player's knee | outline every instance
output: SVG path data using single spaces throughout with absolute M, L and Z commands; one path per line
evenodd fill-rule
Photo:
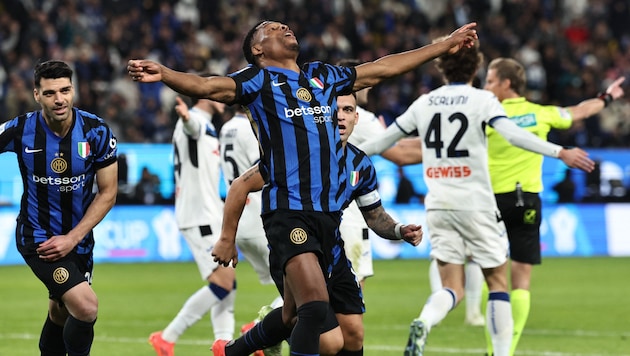
M 76 319 L 85 322 L 92 322 L 96 320 L 97 316 L 98 308 L 98 304 L 95 300 L 94 302 L 89 301 L 85 302 L 73 307 L 70 314 Z
M 317 325 L 321 325 L 325 320 L 328 312 L 329 306 L 328 302 L 322 301 L 312 301 L 304 304 L 297 309 L 297 315 L 299 320 L 309 320 Z
M 232 267 L 227 268 L 220 266 L 211 273 L 207 278 L 208 284 L 214 284 L 219 286 L 229 292 L 235 288 L 236 280 L 234 270 Z
M 297 308 L 297 320 L 301 323 L 303 322 L 307 324 L 317 328 L 321 328 L 325 322 L 329 307 L 328 303 L 324 301 L 312 301 L 304 304 Z M 283 320 L 285 319 L 283 314 Z
M 344 349 L 352 351 L 356 350 L 360 350 L 363 346 L 364 336 L 364 330 L 362 326 L 356 326 L 343 331 L 344 337 Z
M 339 326 L 320 335 L 320 355 L 337 355 L 344 347 L 344 337 Z
M 63 326 L 69 314 L 66 308 L 62 306 L 63 305 L 55 301 L 50 302 L 49 312 L 49 316 L 50 318 L 55 324 Z
M 89 323 L 95 321 L 97 317 L 98 307 L 98 299 L 95 293 L 90 289 L 83 289 L 76 292 L 69 296 L 64 295 L 63 300 L 68 313 L 78 320 Z

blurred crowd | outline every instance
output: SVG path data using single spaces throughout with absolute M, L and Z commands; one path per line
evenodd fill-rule
M 350 57 L 364 61 L 426 45 L 434 38 L 448 33 L 467 22 L 476 21 L 486 62 L 500 56 L 515 57 L 527 67 L 528 96 L 532 101 L 566 106 L 594 96 L 616 78 L 624 74 L 630 81 L 630 0 L 260 0 L 2 0 L 0 8 L 0 123 L 37 107 L 32 96 L 32 69 L 37 61 L 55 58 L 70 62 L 75 68 L 76 106 L 97 113 L 109 122 L 121 142 L 169 142 L 174 124 L 174 93 L 160 83 L 138 84 L 131 81 L 126 74 L 126 60 L 133 58 L 151 58 L 177 70 L 228 74 L 245 66 L 241 48 L 243 34 L 261 19 L 277 20 L 288 24 L 295 33 L 301 46 L 299 62 L 319 60 L 331 63 Z M 563 133 L 552 133 L 549 139 L 560 144 L 586 147 L 630 147 L 630 104 L 626 98 L 615 102 L 599 115 Z M 441 84 L 441 76 L 430 63 L 415 71 L 372 89 L 369 109 L 383 116 L 389 123 L 417 97 Z M 477 85 L 485 80 L 482 69 Z

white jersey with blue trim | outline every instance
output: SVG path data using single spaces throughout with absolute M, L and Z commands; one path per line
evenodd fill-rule
M 358 106 L 355 108 L 359 115 L 359 119 L 352 133 L 348 138 L 348 142 L 356 146 L 366 141 L 371 138 L 380 136 L 385 130 L 385 128 L 378 119 L 375 114 Z M 361 212 L 354 200 L 345 210 L 344 208 L 342 223 L 358 227 L 369 228 Z
M 173 135 L 175 179 L 175 213 L 178 226 L 181 229 L 199 226 L 210 225 L 216 235 L 220 230 L 221 224 L 223 212 L 223 202 L 219 193 L 220 171 L 219 143 L 217 133 L 212 123 L 210 114 L 194 107 L 189 110 L 190 121 L 187 126 L 195 128 L 193 132 L 187 132 L 181 117 L 177 123 Z
M 220 135 L 221 166 L 227 186 L 237 177 L 259 161 L 260 153 L 259 143 L 253 131 L 250 120 L 243 113 L 237 113 L 234 117 L 225 123 L 222 127 Z M 261 191 L 248 193 L 248 198 L 238 225 L 237 233 L 238 239 L 247 238 L 254 238 L 264 234 L 261 216 Z
M 402 131 L 408 134 L 417 129 L 422 140 L 424 178 L 428 188 L 425 205 L 429 209 L 496 211 L 496 202 L 491 187 L 488 166 L 488 154 L 485 128 L 494 118 L 507 117 L 500 103 L 491 92 L 463 84 L 452 84 L 443 86 L 419 97 L 395 122 Z

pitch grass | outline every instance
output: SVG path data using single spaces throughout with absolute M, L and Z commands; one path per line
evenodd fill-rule
M 516 355 L 577 356 L 630 355 L 630 308 L 629 258 L 545 259 L 543 265 L 535 268 L 532 290 L 532 311 Z M 146 340 L 151 332 L 164 328 L 177 312 L 187 297 L 202 285 L 196 266 L 192 263 L 173 264 L 97 264 L 95 271 L 94 287 L 99 297 L 100 307 L 92 356 L 131 355 L 155 355 Z M 365 317 L 365 356 L 401 355 L 406 342 L 409 322 L 418 315 L 429 293 L 427 260 L 375 261 L 376 276 L 368 279 L 365 294 L 367 309 Z M 47 292 L 26 266 L 2 266 L 0 270 L 0 356 L 39 355 L 37 344 L 47 306 Z M 484 329 L 464 326 L 464 305 L 462 304 L 448 315 L 444 321 L 432 330 L 425 351 L 425 355 L 484 355 Z M 236 310 L 237 333 L 241 325 L 251 320 L 261 305 L 275 298 L 274 287 L 259 285 L 251 267 L 244 262 L 237 267 L 238 287 Z M 186 331 L 177 344 L 176 353 L 181 356 L 210 355 L 212 332 L 208 316 Z

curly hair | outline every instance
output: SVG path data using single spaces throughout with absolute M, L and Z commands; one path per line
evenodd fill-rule
M 479 42 L 475 41 L 474 45 L 470 48 L 466 47 L 462 47 L 455 54 L 445 54 L 435 59 L 435 67 L 441 72 L 446 82 L 451 83 L 467 83 L 472 81 L 481 65 L 483 64 L 484 58 L 483 54 L 479 50 Z M 434 40 L 433 43 L 442 41 L 445 37 L 441 37 Z

